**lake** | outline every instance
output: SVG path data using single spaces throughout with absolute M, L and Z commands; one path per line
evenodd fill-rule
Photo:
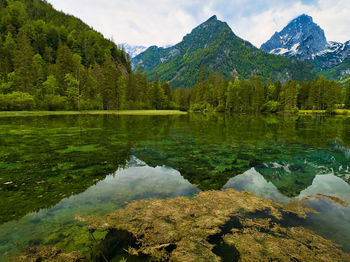
M 319 116 L 230 115 L 218 114 L 190 114 L 186 115 L 153 116 L 101 115 L 79 115 L 28 117 L 0 117 L 0 261 L 7 261 L 10 256 L 22 252 L 25 247 L 43 245 L 58 246 L 67 252 L 79 250 L 88 255 L 96 243 L 105 237 L 105 233 L 96 233 L 93 239 L 84 224 L 76 220 L 74 216 L 104 215 L 125 206 L 134 200 L 183 196 L 192 197 L 202 191 L 232 188 L 241 191 L 249 191 L 261 197 L 285 204 L 292 200 L 310 199 L 307 205 L 320 213 L 310 215 L 302 225 L 327 239 L 337 242 L 345 252 L 350 253 L 350 144 L 350 118 Z M 311 196 L 328 196 L 332 198 L 315 197 Z

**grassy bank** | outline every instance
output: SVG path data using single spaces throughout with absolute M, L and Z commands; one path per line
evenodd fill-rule
M 96 115 L 102 114 L 123 115 L 176 115 L 187 114 L 187 112 L 180 111 L 176 110 L 131 110 L 119 111 L 103 110 L 99 110 L 97 111 L 0 111 L 0 117 L 15 116 L 35 116 L 58 115 L 89 115 L 87 114 Z
M 299 110 L 298 114 L 303 115 L 308 115 L 323 114 L 327 114 L 329 113 L 325 111 L 327 110 Z M 350 116 L 350 110 L 346 109 L 336 109 L 338 110 L 334 110 L 332 114 L 339 115 L 343 115 Z

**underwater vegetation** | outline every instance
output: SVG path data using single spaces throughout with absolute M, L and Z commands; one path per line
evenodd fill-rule
M 248 115 L 229 117 L 224 115 L 208 116 L 190 115 L 188 123 L 180 129 L 176 124 L 167 138 L 160 141 L 156 139 L 139 141 L 134 148 L 134 154 L 152 166 L 166 165 L 179 170 L 185 178 L 202 190 L 217 190 L 222 188 L 227 182 L 231 178 L 241 174 L 253 167 L 264 176 L 267 181 L 271 181 L 285 196 L 296 196 L 303 190 L 311 185 L 313 180 L 317 174 L 324 174 L 333 173 L 350 184 L 350 170 L 349 137 L 345 128 L 350 128 L 350 122 L 346 119 L 314 119 L 310 117 L 288 118 L 261 116 L 257 117 Z
M 314 211 L 303 207 L 301 203 L 293 202 L 288 205 L 282 205 L 270 200 L 265 200 L 247 192 L 239 192 L 232 189 L 222 191 L 211 191 L 201 192 L 192 199 L 181 197 L 159 200 L 143 200 L 132 202 L 125 208 L 101 217 L 91 216 L 86 218 L 76 217 L 79 221 L 86 221 L 90 232 L 100 231 L 117 232 L 128 232 L 135 239 L 133 245 L 128 248 L 127 252 L 133 256 L 146 255 L 154 261 L 297 261 L 350 261 L 350 256 L 342 252 L 337 245 L 325 239 L 298 225 L 300 221 L 306 218 L 308 213 Z
M 0 224 L 14 219 L 18 219 L 31 212 L 36 212 L 44 208 L 49 208 L 57 204 L 60 200 L 82 192 L 126 164 L 132 153 L 132 145 L 141 139 L 147 139 L 147 133 L 139 129 L 132 131 L 136 123 L 140 121 L 136 115 L 132 118 L 113 116 L 46 116 L 48 117 L 9 118 L 0 120 L 0 202 L 2 207 L 0 211 Z M 166 125 L 171 119 L 171 115 L 168 120 L 161 121 L 149 117 L 143 126 L 159 126 L 158 132 L 150 128 L 155 135 L 163 130 L 161 125 Z
M 37 246 L 39 247 L 28 247 L 28 248 L 26 252 L 27 253 L 14 259 L 19 262 L 35 262 L 40 261 L 61 262 L 82 262 L 87 261 L 85 257 L 79 252 L 75 251 L 67 254 L 62 252 L 61 248 L 55 247 Z

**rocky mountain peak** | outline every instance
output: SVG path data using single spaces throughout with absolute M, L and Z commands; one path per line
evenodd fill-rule
M 217 16 L 215 15 L 214 15 L 207 20 L 208 21 L 213 20 L 217 20 Z
M 303 14 L 299 16 L 291 21 L 291 22 L 295 22 L 299 23 L 297 22 L 306 23 L 313 23 L 313 18 L 310 16 L 306 14 Z
M 261 47 L 261 49 L 266 52 L 282 55 L 289 57 L 296 56 L 303 60 L 310 59 L 314 57 L 318 53 L 326 49 L 328 44 L 326 39 L 325 34 L 322 28 L 314 22 L 312 17 L 305 14 L 302 14 L 288 23 L 288 25 L 281 31 L 276 33 L 265 43 Z
M 183 40 L 186 40 L 189 36 L 204 35 L 215 35 L 221 31 L 227 29 L 232 32 L 231 28 L 230 28 L 226 22 L 221 22 L 223 21 L 218 20 L 216 15 L 214 15 L 204 22 L 192 30 L 191 33 L 186 35 Z

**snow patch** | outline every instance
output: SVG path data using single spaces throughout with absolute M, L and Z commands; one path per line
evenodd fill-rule
M 299 53 L 298 52 L 297 49 L 300 45 L 300 43 L 297 43 L 293 45 L 290 51 L 291 51 L 295 54 Z
M 141 46 L 132 46 L 125 43 L 121 43 L 123 44 L 118 45 L 124 48 L 126 53 L 128 53 L 130 57 L 131 58 L 135 57 L 143 52 L 147 49 L 147 47 Z
M 283 48 L 277 48 L 275 49 L 274 49 L 269 53 L 274 54 L 281 55 L 286 53 L 290 51 L 290 50 Z

